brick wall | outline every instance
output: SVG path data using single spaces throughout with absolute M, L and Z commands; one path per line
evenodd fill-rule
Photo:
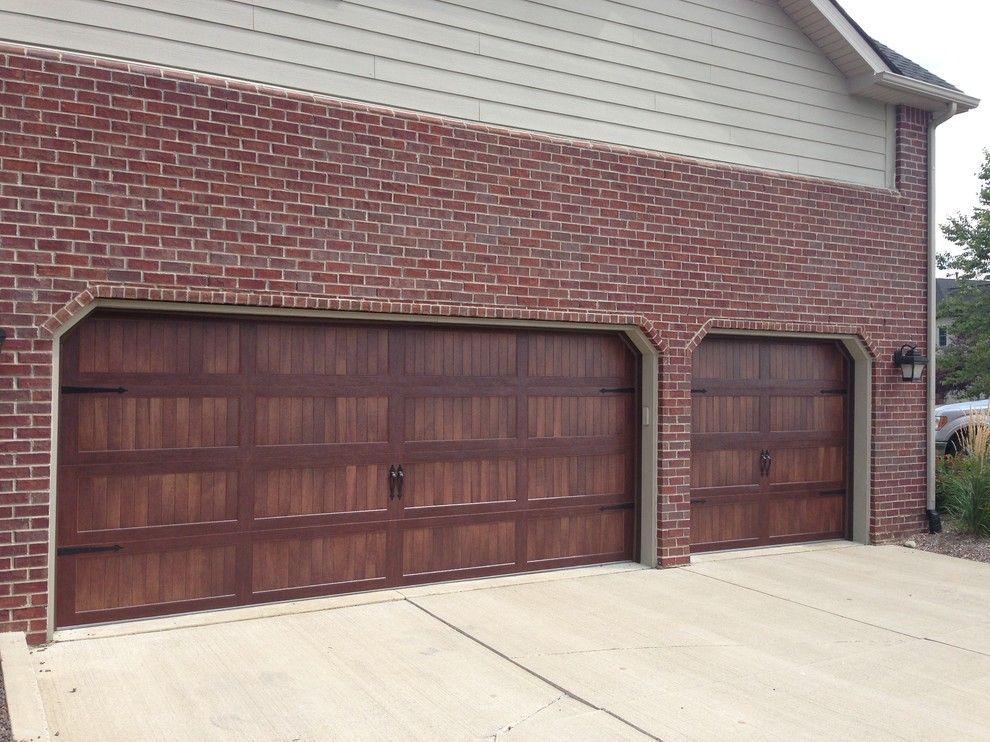
M 182 73 L 52 52 L 0 46 L 0 323 L 11 337 L 0 353 L 0 626 L 42 638 L 45 630 L 53 329 L 96 296 L 588 321 L 633 321 L 645 327 L 663 349 L 661 386 L 660 555 L 667 565 L 687 558 L 691 350 L 712 327 L 859 333 L 879 358 L 874 373 L 873 539 L 886 541 L 921 525 L 924 507 L 924 386 L 904 384 L 888 359 L 900 343 L 925 341 L 926 114 L 902 109 L 898 121 L 898 192 L 857 187 L 474 125 Z

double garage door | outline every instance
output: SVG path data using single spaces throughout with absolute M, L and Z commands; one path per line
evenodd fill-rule
M 57 513 L 56 625 L 65 626 L 461 578 L 629 559 L 635 554 L 638 404 L 636 355 L 620 335 L 178 316 L 105 314 L 88 317 L 62 341 Z

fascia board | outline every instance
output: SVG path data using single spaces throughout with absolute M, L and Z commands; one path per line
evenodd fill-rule
M 849 21 L 830 0 L 806 0 L 836 29 L 846 42 L 868 65 L 875 73 L 886 72 L 891 72 L 890 68 L 863 36 Z

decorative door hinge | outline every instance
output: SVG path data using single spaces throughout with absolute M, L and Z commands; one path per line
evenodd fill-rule
M 110 546 L 85 546 L 59 547 L 57 550 L 57 556 L 64 556 L 80 554 L 86 554 L 108 552 L 117 552 L 123 549 L 122 545 L 117 544 Z
M 128 389 L 121 387 L 104 387 L 82 386 L 62 386 L 60 390 L 62 394 L 124 394 Z

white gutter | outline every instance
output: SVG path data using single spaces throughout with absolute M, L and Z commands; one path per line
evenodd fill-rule
M 929 360 L 927 379 L 926 436 L 927 468 L 926 506 L 929 516 L 931 526 L 936 508 L 935 483 L 936 452 L 935 443 L 934 415 L 936 384 L 936 363 L 937 341 L 936 310 L 936 237 L 935 182 L 936 128 L 957 114 L 959 106 L 955 101 L 946 105 L 944 112 L 933 116 L 928 131 L 928 179 L 927 186 L 928 208 L 928 236 L 927 259 L 928 282 L 927 323 L 927 353 Z
M 934 112 L 946 111 L 948 107 L 955 106 L 951 116 L 977 107 L 981 103 L 978 99 L 958 91 L 888 71 L 881 71 L 871 74 L 867 74 L 848 80 L 847 87 L 851 94 L 877 97 L 882 91 L 889 91 L 897 94 L 899 103 Z

